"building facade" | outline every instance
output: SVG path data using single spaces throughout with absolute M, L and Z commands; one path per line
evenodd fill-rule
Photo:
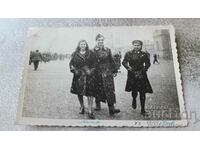
M 169 32 L 168 30 L 155 30 L 153 34 L 154 44 L 155 53 L 159 55 L 159 57 L 161 57 L 165 59 L 172 59 L 172 51 Z

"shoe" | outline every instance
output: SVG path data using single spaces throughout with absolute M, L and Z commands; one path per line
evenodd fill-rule
M 150 116 L 147 114 L 149 113 L 145 111 L 141 111 L 141 115 L 145 117 L 146 117 Z
M 114 116 L 113 115 L 120 112 L 120 109 L 115 109 L 111 111 L 109 111 L 110 116 Z
M 94 112 L 88 112 L 88 115 L 89 119 L 95 119 L 95 117 L 93 113 Z
M 114 116 L 113 115 L 120 112 L 120 109 L 116 109 L 115 110 L 114 105 L 110 105 L 112 106 L 109 106 L 109 112 L 110 116 Z
M 80 114 L 84 114 L 85 112 L 84 107 L 80 107 L 79 115 Z
M 133 100 L 132 103 L 132 108 L 135 109 L 136 109 L 137 105 L 136 104 L 136 100 Z

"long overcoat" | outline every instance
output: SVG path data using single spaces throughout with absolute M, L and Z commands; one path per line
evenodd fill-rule
M 95 68 L 94 67 L 96 62 L 94 53 L 90 50 L 87 50 L 85 54 L 84 55 L 79 52 L 78 51 L 73 53 L 71 58 L 70 65 L 70 69 L 73 74 L 74 72 L 74 74 L 71 87 L 71 93 L 79 95 L 88 96 L 94 96 L 95 92 L 94 83 L 94 72 Z
M 110 49 L 105 47 L 101 48 L 100 48 L 96 46 L 93 50 L 95 54 L 96 58 L 95 80 L 95 84 L 96 96 L 95 96 L 97 101 L 107 102 L 108 104 L 112 104 L 116 103 L 115 90 L 114 83 L 114 79 L 113 74 L 116 73 L 117 73 L 117 69 L 113 59 L 112 54 Z
M 124 67 L 128 70 L 128 75 L 126 84 L 125 91 L 129 92 L 131 91 L 147 93 L 153 93 L 153 91 L 150 83 L 147 76 L 147 73 L 146 73 L 150 66 L 151 65 L 150 60 L 150 56 L 148 52 L 131 50 L 132 51 L 129 51 L 125 54 L 124 59 L 122 63 Z

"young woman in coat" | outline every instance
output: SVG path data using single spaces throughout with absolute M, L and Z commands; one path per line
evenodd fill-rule
M 80 114 L 84 114 L 85 111 L 84 106 L 83 96 L 87 96 L 88 102 L 88 116 L 90 119 L 94 119 L 95 117 L 92 111 L 93 99 L 95 93 L 94 86 L 94 73 L 95 67 L 94 69 L 95 63 L 95 57 L 94 53 L 90 50 L 89 49 L 87 42 L 84 40 L 80 40 L 82 41 L 79 41 L 78 45 L 75 51 L 72 55 L 72 57 L 70 63 L 70 69 L 73 74 L 74 74 L 71 89 L 71 93 L 76 94 L 80 103 Z
M 96 93 L 95 91 L 96 106 L 96 110 L 100 110 L 101 108 L 100 102 L 107 102 L 109 110 L 109 113 L 111 116 L 115 114 L 115 113 L 119 113 L 121 111 L 119 109 L 115 109 L 114 105 L 116 102 L 115 91 L 114 82 L 114 78 L 112 77 L 116 76 L 117 72 L 117 69 L 114 63 L 114 61 L 112 57 L 111 50 L 108 48 L 104 46 L 104 36 L 100 34 L 99 33 L 96 37 L 96 40 L 97 44 L 93 50 L 96 58 L 95 73 L 95 85 Z
M 124 57 L 124 59 L 122 63 L 124 67 L 128 70 L 128 76 L 125 91 L 130 92 L 132 92 L 133 101 L 132 102 L 132 108 L 135 109 L 136 109 L 136 99 L 139 91 L 140 97 L 141 109 L 141 113 L 143 116 L 147 115 L 146 111 L 145 110 L 145 102 L 146 98 L 145 94 L 148 93 L 153 93 L 153 91 L 147 76 L 147 73 L 146 73 L 149 68 L 151 64 L 150 62 L 150 58 L 149 53 L 142 51 L 143 42 L 139 40 L 136 40 L 132 42 L 133 48 L 132 50 L 127 52 Z

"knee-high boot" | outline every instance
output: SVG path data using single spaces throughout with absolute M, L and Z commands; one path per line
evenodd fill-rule
M 109 112 L 110 116 L 112 116 L 116 113 L 119 113 L 120 111 L 120 109 L 116 109 L 114 106 L 114 104 L 108 104 Z
M 143 116 L 147 116 L 147 112 L 145 110 L 145 102 L 146 98 L 145 93 L 140 93 L 140 97 L 141 109 L 141 113 Z

